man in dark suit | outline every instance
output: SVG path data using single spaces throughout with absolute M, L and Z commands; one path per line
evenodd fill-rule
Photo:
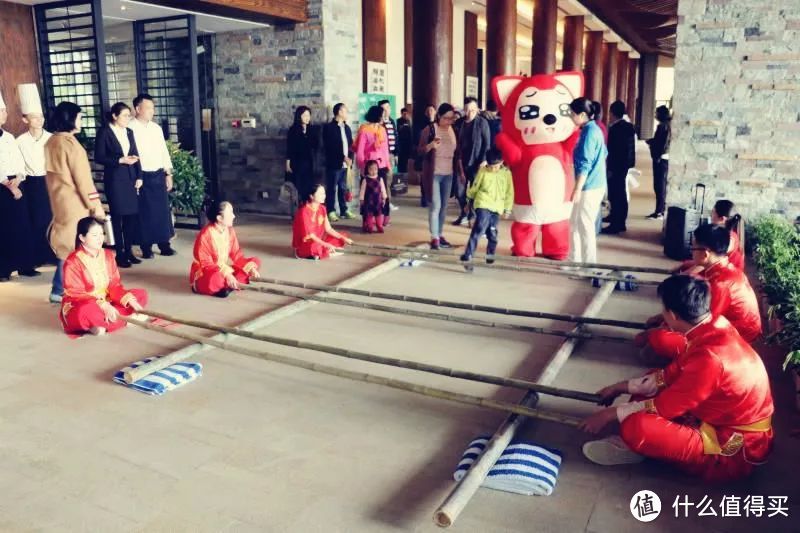
M 458 172 L 457 180 L 454 184 L 455 193 L 460 209 L 459 216 L 452 224 L 457 225 L 467 225 L 474 218 L 474 213 L 468 209 L 468 204 L 466 193 L 473 182 L 479 169 L 486 165 L 486 154 L 491 147 L 491 132 L 489 122 L 482 116 L 476 99 L 472 97 L 466 97 L 464 105 L 464 117 L 454 125 L 458 139 L 458 160 L 457 164 Z
M 626 182 L 628 170 L 635 166 L 635 130 L 632 124 L 623 119 L 626 113 L 625 104 L 619 100 L 612 103 L 610 107 L 610 124 L 608 134 L 608 151 L 607 166 L 608 196 L 611 206 L 611 210 L 607 220 L 610 225 L 602 229 L 603 234 L 616 234 L 626 231 L 626 221 L 628 214 L 628 203 Z
M 326 180 L 326 208 L 331 221 L 336 221 L 340 218 L 351 219 L 355 216 L 349 211 L 346 198 L 348 190 L 347 179 L 347 172 L 352 163 L 353 153 L 351 148 L 353 143 L 351 128 L 347 124 L 347 107 L 342 103 L 337 103 L 333 108 L 334 118 L 323 127 L 323 140 L 325 156 Z M 339 216 L 335 209 L 335 203 L 338 198 Z

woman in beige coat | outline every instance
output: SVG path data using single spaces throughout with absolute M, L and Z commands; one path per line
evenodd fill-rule
M 50 126 L 54 134 L 45 145 L 46 181 L 53 216 L 48 235 L 49 242 L 58 259 L 58 266 L 53 279 L 50 301 L 56 303 L 61 301 L 63 292 L 62 271 L 63 262 L 74 249 L 78 220 L 88 216 L 104 218 L 104 211 L 94 184 L 87 154 L 75 136 L 81 127 L 81 107 L 71 102 L 61 102 L 56 108 L 51 120 Z

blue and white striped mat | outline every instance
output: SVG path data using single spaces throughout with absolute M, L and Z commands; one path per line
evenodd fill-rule
M 133 383 L 129 384 L 124 381 L 124 372 L 158 359 L 158 357 L 150 357 L 143 360 L 135 362 L 129 366 L 118 371 L 113 377 L 113 381 L 120 384 L 146 394 L 159 396 L 196 379 L 202 375 L 202 365 L 198 363 L 184 362 L 174 364 L 166 368 L 153 373 Z
M 562 459 L 561 453 L 555 450 L 532 444 L 512 442 L 490 470 L 482 485 L 488 488 L 526 495 L 551 495 L 555 487 Z M 474 461 L 480 456 L 489 441 L 489 437 L 483 436 L 473 440 L 463 455 L 454 474 L 454 480 L 459 481 L 464 477 Z

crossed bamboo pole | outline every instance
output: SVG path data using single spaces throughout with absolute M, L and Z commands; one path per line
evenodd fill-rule
M 582 422 L 580 418 L 471 395 L 464 394 L 390 378 L 338 368 L 235 345 L 225 341 L 219 341 L 198 335 L 170 330 L 126 316 L 120 316 L 122 320 L 148 330 L 183 339 L 244 355 L 285 365 L 352 380 L 376 384 L 425 396 L 468 405 L 480 406 L 492 409 L 564 424 L 576 427 Z
M 628 272 L 635 272 L 670 275 L 671 271 L 664 268 L 631 266 L 597 263 L 589 263 L 566 261 L 561 261 L 539 257 L 525 257 L 498 255 L 494 255 L 490 257 L 498 262 L 506 262 L 522 264 L 540 265 L 556 267 L 564 266 Z M 351 246 L 368 249 L 418 253 L 422 252 L 431 256 L 458 257 L 458 256 L 443 250 L 424 250 L 414 247 L 356 242 Z M 475 253 L 473 257 L 477 259 L 485 259 L 487 254 Z
M 455 255 L 429 255 L 427 250 L 421 252 L 420 250 L 394 253 L 385 251 L 366 249 L 343 248 L 342 251 L 346 254 L 372 256 L 392 258 L 407 257 L 411 259 L 418 258 L 427 262 L 454 265 L 461 265 L 468 264 L 495 270 L 539 273 L 540 274 L 559 276 L 566 276 L 574 278 L 598 279 L 602 281 L 621 282 L 629 282 L 633 281 L 639 286 L 657 286 L 662 282 L 651 280 L 633 280 L 617 275 L 612 275 L 601 273 L 591 273 L 574 270 L 565 270 L 527 266 L 495 263 L 491 264 L 481 263 L 462 263 Z
M 141 314 L 189 326 L 271 343 L 295 348 L 312 350 L 350 359 L 451 377 L 460 379 L 525 390 L 531 390 L 539 393 L 593 403 L 599 403 L 601 398 L 595 394 L 543 385 L 530 381 L 513 378 L 508 378 L 454 369 L 435 365 L 376 355 L 299 340 L 290 339 L 251 332 L 235 327 L 229 327 L 197 320 L 183 318 L 148 309 L 140 311 Z
M 579 315 L 554 313 L 513 309 L 412 296 L 359 289 L 346 288 L 335 286 L 312 284 L 269 278 L 260 277 L 252 279 L 253 282 L 288 286 L 321 291 L 331 292 L 429 305 L 440 307 L 450 308 L 520 317 L 545 319 L 575 323 L 599 325 L 641 330 L 646 328 L 646 323 L 609 319 L 604 319 Z M 345 300 L 314 295 L 305 295 L 255 286 L 241 285 L 242 289 L 301 298 L 316 299 L 321 302 L 336 304 Z M 374 304 L 368 304 L 350 301 L 355 307 L 374 308 Z M 395 308 L 389 308 L 393 312 L 406 312 Z M 581 333 L 577 338 L 587 338 L 585 333 Z M 619 336 L 609 340 L 622 340 Z M 447 320 L 457 321 L 454 317 Z M 597 335 L 588 338 L 599 338 Z M 566 334 L 562 336 L 577 336 Z M 473 319 L 466 323 L 473 323 Z

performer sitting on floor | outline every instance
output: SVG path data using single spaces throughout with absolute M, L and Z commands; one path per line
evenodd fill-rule
M 339 255 L 337 249 L 353 242 L 346 233 L 334 230 L 330 224 L 324 203 L 326 196 L 325 189 L 320 183 L 312 187 L 311 191 L 306 194 L 303 204 L 294 216 L 292 246 L 295 252 L 295 257 L 303 259 L 325 259 L 333 255 Z
M 746 342 L 752 342 L 760 336 L 762 331 L 761 317 L 756 296 L 745 274 L 728 260 L 730 232 L 723 227 L 705 224 L 694 231 L 693 263 L 701 268 L 697 275 L 707 280 L 711 288 L 711 312 L 713 316 L 725 316 Z M 673 358 L 686 349 L 686 337 L 679 332 L 667 330 L 663 325 L 663 318 L 659 315 L 650 318 L 647 323 L 654 328 L 637 335 L 636 344 L 644 348 L 646 361 L 653 354 L 662 357 Z
M 112 251 L 103 249 L 104 233 L 101 223 L 92 217 L 85 217 L 78 222 L 75 249 L 66 259 L 63 266 L 63 279 L 64 293 L 61 305 L 60 318 L 65 332 L 69 334 L 83 334 L 102 335 L 126 326 L 126 322 L 120 319 L 120 315 L 128 315 L 140 310 L 147 304 L 148 294 L 142 289 L 125 289 L 121 283 L 119 271 Z
M 581 428 L 595 435 L 615 419 L 620 421 L 620 435 L 585 443 L 583 449 L 585 456 L 596 464 L 609 465 L 639 462 L 645 457 L 666 461 L 686 472 L 712 482 L 730 481 L 748 476 L 755 466 L 764 463 L 771 451 L 773 436 L 771 417 L 774 411 L 768 375 L 761 359 L 725 318 L 711 314 L 711 289 L 705 281 L 685 276 L 671 276 L 660 285 L 658 291 L 664 305 L 663 318 L 671 328 L 684 334 L 690 340 L 688 349 L 663 370 L 656 370 L 642 377 L 617 383 L 598 391 L 604 405 L 610 405 L 620 394 L 632 394 L 631 401 L 603 409 L 584 420 Z
M 223 298 L 228 296 L 233 290 L 237 290 L 240 284 L 248 284 L 250 279 L 259 276 L 260 261 L 256 258 L 245 257 L 238 240 L 233 224 L 235 217 L 232 203 L 225 201 L 212 204 L 207 213 L 209 223 L 201 230 L 196 239 L 193 250 L 193 261 L 190 272 L 190 282 L 193 292 L 206 295 L 211 295 Z
M 378 174 L 379 170 L 377 161 L 371 160 L 365 164 L 365 173 L 361 180 L 360 187 L 360 209 L 363 220 L 362 225 L 362 230 L 366 233 L 372 233 L 376 231 L 379 233 L 384 233 L 384 219 L 383 208 L 388 197 L 384 181 L 380 179 Z
M 728 260 L 739 270 L 744 270 L 744 263 L 745 259 L 739 235 L 742 221 L 741 215 L 736 212 L 734 203 L 729 200 L 718 200 L 713 207 L 711 214 L 711 224 L 718 227 L 723 227 L 730 232 L 730 242 L 727 253 Z M 673 271 L 675 273 L 692 273 L 701 269 L 692 259 L 684 262 Z

